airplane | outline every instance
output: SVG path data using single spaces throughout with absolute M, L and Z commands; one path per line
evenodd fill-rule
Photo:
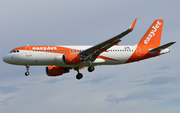
M 95 70 L 95 66 L 102 65 L 115 65 L 129 63 L 134 62 L 161 55 L 171 51 L 167 48 L 177 42 L 171 42 L 160 46 L 161 36 L 163 25 L 163 19 L 156 19 L 147 31 L 138 44 L 131 46 L 125 45 L 127 46 L 120 46 L 119 43 L 123 37 L 129 33 L 134 29 L 137 19 L 136 17 L 134 21 L 131 25 L 127 30 L 116 36 L 105 41 L 94 46 L 65 46 L 53 45 L 39 46 L 41 45 L 35 46 L 31 46 L 27 45 L 27 46 L 18 47 L 12 50 L 8 54 L 3 57 L 3 61 L 10 64 L 17 65 L 22 65 L 26 66 L 26 70 L 25 75 L 27 76 L 30 74 L 29 71 L 30 66 L 38 66 L 43 65 L 47 66 L 46 69 L 46 74 L 49 76 L 59 76 L 65 73 L 69 73 L 71 69 L 74 69 L 77 73 L 76 77 L 79 81 L 84 75 L 78 71 L 87 66 L 89 72 L 93 72 Z

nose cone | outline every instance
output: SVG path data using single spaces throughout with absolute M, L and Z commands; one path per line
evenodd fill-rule
M 15 54 L 7 54 L 7 55 L 3 57 L 3 61 L 6 63 L 11 64 L 18 65 L 19 59 L 19 57 Z
M 3 61 L 7 63 L 9 62 L 9 57 L 7 55 L 3 57 Z

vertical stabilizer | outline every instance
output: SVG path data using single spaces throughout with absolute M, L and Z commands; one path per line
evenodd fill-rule
M 162 19 L 158 19 L 154 21 L 154 22 L 145 34 L 141 40 L 138 45 L 139 47 L 148 48 L 155 48 L 160 46 L 161 36 L 163 24 L 163 20 Z

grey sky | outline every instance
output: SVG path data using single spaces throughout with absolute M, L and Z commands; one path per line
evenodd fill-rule
M 0 71 L 0 112 L 5 113 L 10 113 L 14 112 L 21 113 L 47 113 L 51 112 L 56 113 L 62 112 L 73 113 L 93 113 L 91 112 L 99 113 L 101 112 L 106 113 L 113 112 L 117 113 L 121 112 L 132 113 L 145 113 L 160 112 L 167 113 L 171 112 L 175 113 L 179 113 L 180 109 L 180 72 L 179 68 L 180 60 L 179 46 L 180 38 L 180 22 L 179 7 L 180 1 L 176 0 L 112 0 L 110 1 L 100 0 L 29 0 L 0 0 L 0 42 L 1 58 L 11 50 L 16 47 L 27 45 L 94 45 L 117 35 L 127 29 L 136 18 L 138 18 L 135 28 L 132 32 L 123 38 L 119 45 L 132 45 L 137 44 L 155 19 L 164 19 L 163 31 L 161 45 L 173 41 L 177 41 L 177 43 L 170 47 L 171 52 L 167 54 L 135 63 L 112 66 L 97 66 L 95 71 L 91 73 L 87 72 L 87 68 L 80 71 L 85 75 L 83 79 L 79 81 L 74 78 L 77 72 L 72 70 L 70 73 L 54 78 L 46 76 L 45 71 L 45 66 L 39 66 L 30 67 L 30 74 L 27 78 L 24 74 L 25 72 L 25 66 L 17 66 L 6 64 L 0 59 L 1 70 Z

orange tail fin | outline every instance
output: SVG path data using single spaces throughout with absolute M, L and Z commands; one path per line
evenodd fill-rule
M 160 46 L 161 36 L 163 24 L 163 20 L 162 19 L 158 19 L 154 21 L 154 22 L 148 30 L 141 40 L 138 45 L 139 47 L 150 48 L 155 48 Z

